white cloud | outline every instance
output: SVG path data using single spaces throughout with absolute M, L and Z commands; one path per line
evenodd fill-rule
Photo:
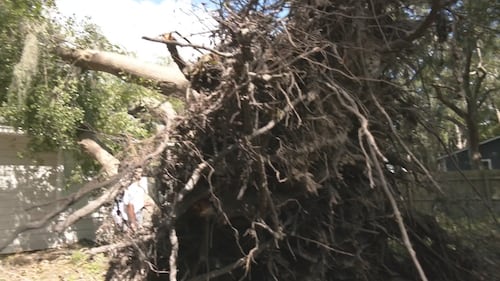
M 75 15 L 78 20 L 89 16 L 92 22 L 101 27 L 103 34 L 113 43 L 121 46 L 128 50 L 136 53 L 139 58 L 153 62 L 158 61 L 158 57 L 168 57 L 168 52 L 163 44 L 147 41 L 140 38 L 144 35 L 153 37 L 163 33 L 177 31 L 196 44 L 209 45 L 208 34 L 192 36 L 189 35 L 202 32 L 214 27 L 214 22 L 204 10 L 199 5 L 196 9 L 189 1 L 172 0 L 56 0 L 56 4 L 62 14 L 66 16 Z M 183 48 L 179 50 L 185 59 L 192 60 L 195 53 L 191 48 Z

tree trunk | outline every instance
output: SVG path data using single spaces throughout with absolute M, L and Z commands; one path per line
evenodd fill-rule
M 500 124 L 500 110 L 496 105 L 494 100 L 490 96 L 491 105 L 494 110 L 495 110 L 497 122 Z
M 480 138 L 479 133 L 479 129 L 476 116 L 477 116 L 476 110 L 470 106 L 468 106 L 468 113 L 465 117 L 468 131 L 469 149 L 470 157 L 470 162 L 471 168 L 477 170 L 481 169 L 481 154 L 479 148 Z
M 180 97 L 184 97 L 189 81 L 185 78 L 183 74 L 177 67 L 167 66 L 162 66 L 143 62 L 137 59 L 115 53 L 93 50 L 81 50 L 64 48 L 60 47 L 55 52 L 63 59 L 69 61 L 80 67 L 98 71 L 106 72 L 117 76 L 121 78 L 125 77 L 133 80 L 135 83 L 147 86 L 159 86 L 165 95 L 174 95 Z
M 457 149 L 464 149 L 466 145 L 466 143 L 464 139 L 462 137 L 462 131 L 458 125 L 456 124 L 455 123 L 455 128 L 457 136 L 456 141 L 457 141 L 456 146 Z

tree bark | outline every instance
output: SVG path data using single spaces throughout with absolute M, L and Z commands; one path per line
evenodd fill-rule
M 466 145 L 466 143 L 462 137 L 462 131 L 460 127 L 456 124 L 455 123 L 455 127 L 457 136 L 456 140 L 457 138 L 456 148 L 459 149 L 464 149 Z
M 490 97 L 490 99 L 491 105 L 495 112 L 497 121 L 500 125 L 500 110 L 496 105 L 493 99 L 493 98 Z
M 462 83 L 462 89 L 465 94 L 466 110 L 467 114 L 464 118 L 467 126 L 468 132 L 470 160 L 471 169 L 477 170 L 481 169 L 481 154 L 479 149 L 480 137 L 478 119 L 478 115 L 480 104 L 480 95 L 482 79 L 478 80 L 475 84 L 471 82 L 471 71 L 474 52 L 474 48 L 470 47 L 476 45 L 475 42 L 465 46 L 465 57 L 464 68 L 462 74 L 462 80 L 457 80 Z
M 88 153 L 95 159 L 100 163 L 108 177 L 110 177 L 117 174 L 120 161 L 94 141 L 94 140 L 86 138 L 78 142 L 84 149 Z
M 477 170 L 481 169 L 481 153 L 479 150 L 479 128 L 474 113 L 469 112 L 466 119 L 469 139 L 469 143 L 470 163 L 472 169 Z
M 137 59 L 123 55 L 109 52 L 94 50 L 81 50 L 58 47 L 55 52 L 63 59 L 71 62 L 76 66 L 93 70 L 106 72 L 117 76 L 121 78 L 131 78 L 132 82 L 142 85 L 149 86 L 159 86 L 164 95 L 174 95 L 178 97 L 184 97 L 189 81 L 185 78 L 183 74 L 177 67 L 167 66 L 162 66 L 143 62 Z
M 467 125 L 468 133 L 469 148 L 470 158 L 470 162 L 471 168 L 477 170 L 481 169 L 481 155 L 479 147 L 480 145 L 480 137 L 479 128 L 477 120 L 477 109 L 474 104 L 468 104 L 468 113 L 465 119 Z

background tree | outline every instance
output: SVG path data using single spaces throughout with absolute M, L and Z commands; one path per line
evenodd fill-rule
M 436 98 L 439 102 L 431 101 L 437 114 L 442 116 L 438 118 L 445 127 L 441 128 L 441 133 L 451 135 L 452 145 L 451 150 L 463 148 L 464 144 L 470 148 L 471 160 L 471 166 L 477 169 L 481 168 L 481 156 L 479 150 L 480 141 L 494 136 L 495 129 L 498 125 L 496 114 L 497 101 L 493 101 L 498 92 L 498 59 L 496 55 L 498 51 L 498 26 L 496 17 L 499 6 L 488 1 L 457 1 L 454 6 L 441 12 L 435 26 L 436 32 L 431 44 L 420 53 L 419 83 L 423 90 L 432 93 L 430 98 Z

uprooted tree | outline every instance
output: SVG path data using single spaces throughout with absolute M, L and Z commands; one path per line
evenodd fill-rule
M 420 116 L 412 94 L 406 91 L 404 71 L 408 59 L 413 59 L 412 43 L 418 40 L 433 40 L 435 21 L 444 9 L 451 11 L 455 1 L 432 0 L 427 4 L 393 1 L 230 1 L 221 6 L 216 34 L 219 44 L 214 50 L 188 44 L 170 34 L 146 39 L 165 44 L 175 63 L 176 67 L 163 67 L 145 64 L 123 55 L 100 51 L 57 48 L 54 52 L 69 62 L 88 71 L 104 71 L 183 99 L 187 110 L 176 116 L 168 107 L 157 111 L 164 125 L 155 138 L 134 147 L 141 152 L 133 159 L 118 159 L 90 139 L 80 143 L 104 168 L 107 175 L 87 184 L 72 197 L 60 201 L 59 208 L 46 217 L 52 218 L 85 195 L 105 187 L 95 200 L 71 214 L 55 230 L 60 231 L 113 199 L 124 186 L 135 167 L 147 167 L 158 181 L 159 207 L 155 223 L 147 233 L 131 237 L 129 242 L 115 244 L 131 257 L 124 265 L 118 262 L 109 279 L 193 280 L 478 280 L 482 278 L 474 257 L 457 241 L 448 236 L 433 219 L 408 208 L 400 194 L 410 180 L 426 179 L 432 188 L 439 189 L 408 144 L 407 132 L 425 121 Z M 177 48 L 186 46 L 202 48 L 209 53 L 194 64 L 188 64 L 177 54 Z M 38 226 L 35 222 L 19 231 Z

